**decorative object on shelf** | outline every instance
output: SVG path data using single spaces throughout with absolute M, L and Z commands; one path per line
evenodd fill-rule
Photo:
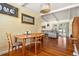
M 49 26 L 49 24 L 46 25 Z
M 46 26 L 42 26 L 42 28 L 46 28 Z
M 33 24 L 34 26 L 34 17 L 24 14 L 22 14 L 21 16 L 22 20 L 22 24 L 23 23 Z
M 51 6 L 50 3 L 45 3 L 43 4 L 42 4 L 40 13 L 47 13 L 51 10 Z
M 11 5 L 4 3 L 0 3 L 0 13 L 5 14 L 16 17 L 18 17 L 18 8 L 15 7 Z

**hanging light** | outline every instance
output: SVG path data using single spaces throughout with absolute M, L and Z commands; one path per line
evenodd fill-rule
M 45 3 L 43 4 L 42 4 L 40 13 L 48 13 L 49 12 L 51 8 L 50 9 L 50 4 L 49 3 Z

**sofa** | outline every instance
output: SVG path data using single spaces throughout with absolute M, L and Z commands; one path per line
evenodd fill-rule
M 48 37 L 53 38 L 58 38 L 58 32 L 55 30 L 50 31 L 52 30 L 46 30 L 44 31 L 43 31 Z

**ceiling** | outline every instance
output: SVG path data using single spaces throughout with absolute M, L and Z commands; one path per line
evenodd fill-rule
M 75 16 L 79 16 L 79 12 L 77 11 L 79 11 L 79 7 L 74 8 L 70 9 L 69 9 L 58 12 L 52 13 L 45 15 L 41 16 L 42 19 L 47 22 L 50 21 L 54 21 L 67 20 L 73 18 Z M 43 3 L 21 3 L 23 4 L 18 4 L 25 8 L 29 8 L 31 10 L 36 13 L 40 13 L 41 7 Z M 78 3 L 51 3 L 51 11 L 55 11 L 59 9 L 65 8 L 73 5 L 76 5 Z M 75 11 L 77 12 L 74 12 Z
M 22 4 L 18 4 L 26 8 L 28 8 L 32 10 L 32 11 L 36 13 L 40 13 L 41 6 L 45 3 L 20 3 Z M 51 3 L 51 10 L 55 10 L 66 7 L 71 5 L 78 4 L 76 3 Z

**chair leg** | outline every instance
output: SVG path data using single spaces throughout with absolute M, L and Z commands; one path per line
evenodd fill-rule
M 36 39 L 35 42 L 35 55 L 37 55 L 36 43 Z
M 40 50 L 41 52 L 42 45 L 42 41 L 40 39 Z
M 19 45 L 17 51 L 19 51 L 20 47 Z
M 30 52 L 31 48 L 31 39 L 30 39 L 29 50 Z
M 41 41 L 40 44 L 40 51 L 41 49 L 42 45 L 41 47 Z
M 13 52 L 13 48 L 12 46 L 12 50 Z
M 43 47 L 44 42 L 43 38 L 44 40 L 44 36 L 41 41 L 41 47 Z
M 17 49 L 16 48 L 18 47 L 15 47 L 15 52 Z
M 18 46 L 18 50 L 20 47 L 21 46 Z
M 10 52 L 10 45 L 9 48 L 8 52 Z
M 10 55 L 10 46 L 8 49 L 8 55 Z

